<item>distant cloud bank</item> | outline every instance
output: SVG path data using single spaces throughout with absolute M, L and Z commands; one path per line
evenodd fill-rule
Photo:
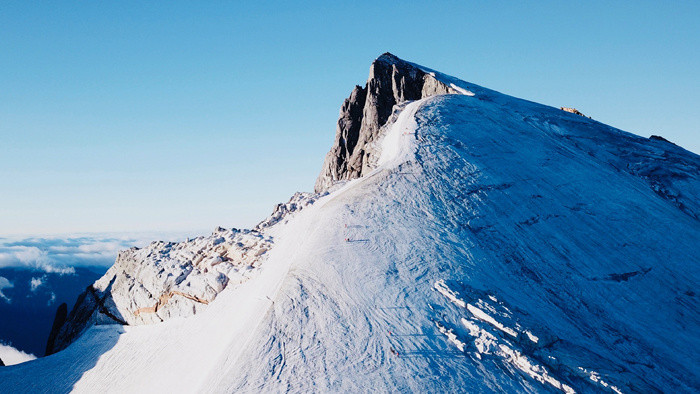
M 99 234 L 72 236 L 35 237 L 21 238 L 0 238 L 0 268 L 27 268 L 50 273 L 71 274 L 75 272 L 73 267 L 108 267 L 113 264 L 119 251 L 133 247 L 142 247 L 155 240 L 165 240 L 172 241 L 184 239 L 185 234 L 176 234 L 144 233 L 142 234 Z M 41 285 L 41 279 L 37 277 L 37 283 L 32 284 L 34 289 Z M 4 284 L 0 281 L 0 297 L 2 297 L 2 288 Z
M 11 302 L 10 298 L 6 296 L 3 292 L 3 289 L 12 288 L 14 287 L 14 284 L 7 279 L 7 278 L 0 276 L 0 299 L 3 299 L 8 302 Z

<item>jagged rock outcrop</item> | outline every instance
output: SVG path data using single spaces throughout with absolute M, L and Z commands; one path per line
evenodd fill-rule
M 312 204 L 321 197 L 325 196 L 328 193 L 318 193 L 296 192 L 287 203 L 280 203 L 276 205 L 271 215 L 267 218 L 259 223 L 254 229 L 256 231 L 263 231 L 267 228 L 271 227 L 276 224 L 288 220 L 290 215 L 301 210 L 307 206 Z
M 166 320 L 172 317 L 185 317 L 195 314 L 213 300 L 228 285 L 237 285 L 252 277 L 272 244 L 271 238 L 257 231 L 218 228 L 212 235 L 193 239 L 178 243 L 157 241 L 144 248 L 133 248 L 120 252 L 115 263 L 106 274 L 87 289 L 79 298 L 68 316 L 59 308 L 47 345 L 46 355 L 51 354 L 63 349 L 75 340 L 88 328 L 97 324 L 111 324 L 134 325 L 154 323 Z
M 657 135 L 651 135 L 649 138 L 650 140 L 661 141 L 671 144 L 676 145 L 676 144 L 661 136 Z
M 284 223 L 295 213 L 312 204 L 325 194 L 297 193 L 286 203 L 278 204 L 271 215 L 252 230 L 243 230 L 218 228 L 209 236 L 202 236 L 179 243 L 156 241 L 143 248 L 133 248 L 120 252 L 115 263 L 104 276 L 88 287 L 79 297 L 69 314 L 64 303 L 58 308 L 46 348 L 46 356 L 65 348 L 93 325 L 106 324 L 137 325 L 155 323 L 174 317 L 185 317 L 193 315 L 207 307 L 226 287 L 238 285 L 254 277 L 273 245 L 273 239 L 268 233 L 277 223 Z
M 341 107 L 334 144 L 326 156 L 321 172 L 315 183 L 315 192 L 327 191 L 335 182 L 358 178 L 375 168 L 378 152 L 377 142 L 381 138 L 383 129 L 390 125 L 403 104 L 409 101 L 442 94 L 454 94 L 475 95 L 469 89 L 481 91 L 480 100 L 488 100 L 489 93 L 483 88 L 465 82 L 401 59 L 389 53 L 384 53 L 372 63 L 368 80 L 364 87 L 356 86 Z M 614 162 L 615 168 L 632 174 L 644 180 L 663 199 L 668 201 L 693 218 L 700 219 L 700 205 L 697 198 L 700 194 L 692 180 L 700 176 L 696 167 L 692 165 L 691 153 L 682 149 L 670 150 L 658 147 L 656 143 L 669 144 L 667 140 L 657 136 L 649 137 L 654 143 L 648 144 L 637 138 L 626 136 L 629 146 L 612 146 L 605 140 L 596 141 L 604 149 L 588 153 L 599 157 L 604 151 L 613 156 L 604 158 Z M 591 119 L 575 108 L 561 107 L 560 110 Z M 574 144 L 578 149 L 588 149 L 583 141 Z M 580 137 L 587 141 L 593 137 L 589 134 Z M 579 136 L 567 136 L 563 138 L 575 140 Z
M 581 116 L 586 117 L 588 117 L 575 108 L 569 107 L 560 107 L 560 109 L 566 112 L 572 113 Z
M 45 355 L 51 354 L 55 346 L 55 341 L 59 330 L 65 323 L 68 314 L 67 305 L 66 303 L 61 303 L 57 309 L 55 317 L 52 326 L 50 334 L 48 339 L 46 348 Z
M 390 118 L 395 105 L 410 101 L 441 94 L 456 94 L 463 93 L 453 86 L 449 86 L 435 77 L 435 73 L 403 60 L 389 53 L 384 53 L 371 64 L 369 77 L 364 87 L 356 86 L 341 107 L 334 144 L 326 157 L 320 174 L 315 185 L 315 192 L 327 190 L 335 181 L 359 178 L 373 168 L 376 160 L 376 150 L 374 143 L 381 135 L 380 131 Z

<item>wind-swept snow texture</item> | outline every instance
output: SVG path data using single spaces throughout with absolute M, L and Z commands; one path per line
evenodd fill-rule
M 68 348 L 52 356 L 0 370 L 0 391 L 42 390 L 92 392 L 365 392 L 388 391 L 437 392 L 696 392 L 700 390 L 700 318 L 697 304 L 700 182 L 700 157 L 666 142 L 641 138 L 577 115 L 511 97 L 439 74 L 435 76 L 461 94 L 439 95 L 400 105 L 384 129 L 377 169 L 347 182 L 284 222 L 274 224 L 265 231 L 275 241 L 258 275 L 234 288 L 227 288 L 199 314 L 149 326 L 94 326 Z

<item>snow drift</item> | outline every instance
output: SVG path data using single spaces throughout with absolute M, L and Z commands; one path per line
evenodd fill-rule
M 280 208 L 251 235 L 270 242 L 264 258 L 245 282 L 224 288 L 193 316 L 169 314 L 163 323 L 143 325 L 86 325 L 65 350 L 39 360 L 0 369 L 0 391 L 156 392 L 367 391 L 570 392 L 696 392 L 700 389 L 699 320 L 697 301 L 700 194 L 700 157 L 668 142 L 634 136 L 579 115 L 507 96 L 384 54 L 371 67 L 392 70 L 378 81 L 373 70 L 366 88 L 356 89 L 341 113 L 337 138 L 316 186 L 324 195 L 310 195 L 304 209 Z M 400 94 L 402 88 L 427 84 L 450 87 L 414 95 Z M 363 154 L 347 151 L 348 135 L 356 144 L 362 134 Z M 391 103 L 390 113 L 376 117 L 377 103 Z M 180 253 L 183 267 L 192 267 L 192 259 Z M 202 251 L 215 260 L 213 245 Z M 370 126 L 346 126 L 369 119 Z M 156 261 L 143 258 L 134 263 L 150 265 Z M 383 80 L 384 88 L 368 89 Z

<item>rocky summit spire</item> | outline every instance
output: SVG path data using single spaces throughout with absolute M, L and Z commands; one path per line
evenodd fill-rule
M 440 94 L 457 93 L 453 89 L 435 78 L 433 74 L 425 71 L 416 65 L 405 61 L 388 52 L 378 57 L 371 65 L 368 79 L 364 87 L 356 86 L 341 107 L 340 114 L 337 124 L 335 141 L 324 162 L 322 170 L 315 184 L 315 191 L 320 192 L 332 185 L 335 181 L 358 178 L 372 169 L 375 153 L 373 142 L 380 136 L 380 130 L 389 120 L 394 106 L 401 103 Z

